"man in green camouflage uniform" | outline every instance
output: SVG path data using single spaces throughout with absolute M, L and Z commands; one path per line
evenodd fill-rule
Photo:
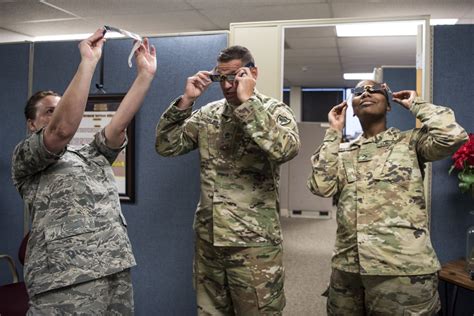
M 313 193 L 325 197 L 335 196 L 337 200 L 337 238 L 332 260 L 332 270 L 327 308 L 328 315 L 434 315 L 440 308 L 436 273 L 441 268 L 431 244 L 423 185 L 423 163 L 441 159 L 453 153 L 467 138 L 466 132 L 456 123 L 452 109 L 431 104 L 417 97 L 415 91 L 404 91 L 393 93 L 393 100 L 412 112 L 422 122 L 422 127 L 402 132 L 397 129 L 386 127 L 386 113 L 390 111 L 388 87 L 371 81 L 362 81 L 356 87 L 352 102 L 354 112 L 360 120 L 363 130 L 361 137 L 350 143 L 341 143 L 347 105 L 345 101 L 332 109 L 328 116 L 330 126 L 321 145 L 311 159 L 313 170 L 307 185 Z
M 234 46 L 221 51 L 214 72 L 201 71 L 188 79 L 183 96 L 176 99 L 162 116 L 157 128 L 156 149 L 159 154 L 166 156 L 181 155 L 198 148 L 201 162 L 201 195 L 195 217 L 196 245 L 194 269 L 194 277 L 199 315 L 280 315 L 285 303 L 283 287 L 284 271 L 282 264 L 282 238 L 279 218 L 278 185 L 280 164 L 293 158 L 299 151 L 299 137 L 293 113 L 288 106 L 279 101 L 261 94 L 255 90 L 257 71 L 253 58 L 245 47 Z M 225 99 L 213 102 L 192 113 L 192 104 L 211 84 L 211 78 L 220 83 Z
M 28 126 L 32 134 L 16 146 L 12 161 L 12 171 L 13 181 L 30 211 L 32 220 L 25 261 L 24 276 L 30 300 L 28 315 L 101 315 L 108 314 L 133 315 L 133 293 L 130 272 L 130 268 L 136 264 L 128 236 L 111 165 L 126 144 L 125 129 L 140 106 L 154 76 L 156 68 L 156 54 L 154 48 L 150 49 L 147 38 L 136 52 L 137 78 L 109 124 L 97 134 L 92 142 L 77 149 L 69 148 L 68 144 L 76 132 L 82 118 L 88 96 L 91 79 L 102 52 L 103 30 L 99 29 L 90 37 L 79 44 L 81 62 L 75 75 L 62 97 L 51 91 L 40 91 L 30 98 L 25 109 Z

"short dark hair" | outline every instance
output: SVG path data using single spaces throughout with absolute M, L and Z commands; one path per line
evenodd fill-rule
M 221 51 L 217 59 L 218 62 L 228 62 L 232 60 L 237 60 L 235 59 L 241 60 L 243 65 L 245 65 L 251 62 L 251 63 L 255 64 L 254 58 L 253 57 L 250 51 L 245 47 L 237 45 L 235 45 L 227 48 Z
M 37 110 L 36 105 L 39 101 L 48 96 L 60 96 L 59 94 L 53 91 L 49 90 L 41 90 L 32 95 L 28 100 L 25 107 L 24 112 L 26 120 L 30 119 L 34 120 L 36 118 L 36 114 Z

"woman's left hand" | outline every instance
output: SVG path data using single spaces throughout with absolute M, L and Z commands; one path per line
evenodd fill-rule
M 412 90 L 401 90 L 403 91 L 395 92 L 392 94 L 393 98 L 391 99 L 395 102 L 398 103 L 407 109 L 410 109 L 411 105 L 412 105 L 414 100 L 417 96 L 417 95 L 416 91 Z
M 143 42 L 137 50 L 136 49 L 135 55 L 138 75 L 146 75 L 152 77 L 154 77 L 157 68 L 156 51 L 155 47 L 149 44 L 148 38 L 144 38 Z

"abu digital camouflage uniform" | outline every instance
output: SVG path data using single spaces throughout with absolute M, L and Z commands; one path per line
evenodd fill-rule
M 200 298 L 205 289 L 200 287 L 200 283 L 208 282 L 214 272 L 209 272 L 206 279 L 205 272 L 198 269 L 206 262 L 199 262 L 198 258 L 208 256 L 211 262 L 216 255 L 241 264 L 242 268 L 246 265 L 244 256 L 241 260 L 233 260 L 236 247 L 242 248 L 259 247 L 254 251 L 261 251 L 261 258 L 276 258 L 273 262 L 274 267 L 268 270 L 258 287 L 263 289 L 258 294 L 260 312 L 265 311 L 264 306 L 276 306 L 280 312 L 284 305 L 283 286 L 283 269 L 280 255 L 274 253 L 276 248 L 281 253 L 281 244 L 282 238 L 279 217 L 279 203 L 278 188 L 280 164 L 296 156 L 300 147 L 297 126 L 292 111 L 283 103 L 256 92 L 249 100 L 236 107 L 231 105 L 224 99 L 211 103 L 192 113 L 191 108 L 181 111 L 175 106 L 180 99 L 175 100 L 163 115 L 157 127 L 156 149 L 161 155 L 172 156 L 184 154 L 194 149 L 199 148 L 201 164 L 201 197 L 195 215 L 194 228 L 198 238 L 196 254 L 197 295 L 199 308 L 204 315 L 208 309 Z M 268 267 L 269 263 L 262 259 L 262 264 Z M 242 287 L 246 283 L 242 278 Z M 211 249 L 201 255 L 207 249 Z
M 27 315 L 36 316 L 40 315 L 49 316 L 80 315 L 95 315 L 99 316 L 108 315 L 133 315 L 133 291 L 130 270 L 128 269 L 116 273 L 100 278 L 45 292 L 35 295 L 29 303 L 29 309 Z
M 122 214 L 116 185 L 111 165 L 123 147 L 118 149 L 112 149 L 106 146 L 104 132 L 97 133 L 92 142 L 76 150 L 67 148 L 58 156 L 50 152 L 44 147 L 42 129 L 27 138 L 16 146 L 12 161 L 12 178 L 31 214 L 31 230 L 26 253 L 24 274 L 28 292 L 32 301 L 40 294 L 108 276 L 125 270 L 135 265 L 135 261 L 126 229 L 126 223 Z M 134 302 L 124 302 L 126 306 Z
M 423 127 L 402 132 L 393 127 L 368 139 L 361 137 L 350 143 L 341 143 L 342 136 L 340 132 L 330 128 L 326 133 L 323 143 L 312 157 L 313 170 L 307 185 L 313 193 L 325 197 L 335 196 L 337 200 L 337 230 L 336 243 L 332 259 L 332 266 L 335 270 L 362 275 L 381 276 L 415 276 L 432 274 L 439 270 L 440 266 L 430 241 L 429 227 L 423 187 L 423 170 L 420 166 L 427 162 L 441 159 L 453 153 L 467 138 L 465 131 L 456 123 L 453 112 L 449 108 L 432 105 L 416 97 L 410 110 L 422 123 Z

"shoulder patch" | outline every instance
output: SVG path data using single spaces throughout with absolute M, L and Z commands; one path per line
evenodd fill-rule
M 277 121 L 278 123 L 283 126 L 288 125 L 291 121 L 292 120 L 287 117 L 280 114 L 279 116 L 278 114 Z

